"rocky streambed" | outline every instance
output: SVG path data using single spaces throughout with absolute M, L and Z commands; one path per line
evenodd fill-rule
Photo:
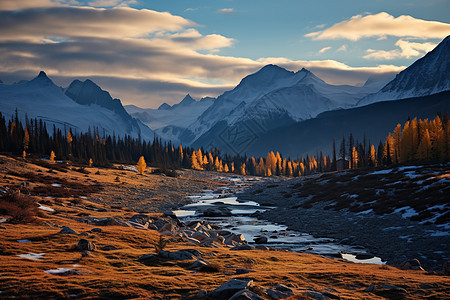
M 314 236 L 308 231 L 291 228 L 284 224 L 282 214 L 276 221 L 260 218 L 278 209 L 271 205 L 265 206 L 253 201 L 245 200 L 245 194 L 240 194 L 241 191 L 235 189 L 246 185 L 248 180 L 252 181 L 256 179 L 241 177 L 235 179 L 235 184 L 215 191 L 206 191 L 202 194 L 191 196 L 192 203 L 173 211 L 175 215 L 186 224 L 204 221 L 234 235 L 242 236 L 249 243 L 240 246 L 242 250 L 259 249 L 283 249 L 292 251 L 323 255 L 345 259 L 355 262 L 382 264 L 384 263 L 381 258 L 371 254 L 364 247 L 342 243 L 337 239 L 324 236 Z M 203 239 L 208 239 L 208 236 L 199 236 Z

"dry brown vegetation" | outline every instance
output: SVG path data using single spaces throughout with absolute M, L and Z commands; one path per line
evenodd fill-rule
M 404 271 L 388 266 L 349 263 L 313 255 L 279 251 L 231 251 L 227 248 L 203 248 L 168 236 L 165 250 L 195 249 L 201 252 L 201 258 L 210 262 L 210 267 L 194 271 L 188 268 L 194 261 L 172 261 L 161 259 L 145 265 L 137 260 L 143 255 L 155 252 L 154 245 L 159 243 L 160 235 L 157 231 L 117 226 L 101 226 L 102 232 L 92 232 L 93 226 L 73 220 L 78 216 L 129 218 L 136 213 L 118 204 L 114 202 L 115 193 L 120 187 L 129 188 L 133 186 L 148 185 L 158 194 L 177 187 L 173 180 L 184 180 L 153 175 L 139 176 L 131 171 L 112 169 L 100 169 L 100 175 L 96 175 L 97 168 L 86 168 L 90 174 L 85 174 L 66 168 L 66 172 L 56 171 L 49 179 L 46 174 L 47 168 L 0 155 L 1 186 L 18 187 L 21 182 L 29 181 L 30 191 L 58 183 L 70 191 L 83 191 L 77 194 L 66 194 L 45 199 L 44 188 L 35 196 L 38 202 L 51 207 L 55 212 L 40 212 L 37 218 L 40 222 L 31 225 L 4 223 L 0 224 L 0 273 L 0 298 L 32 298 L 37 299 L 50 298 L 75 298 L 109 299 L 114 298 L 167 299 L 197 299 L 198 290 L 211 290 L 233 278 L 252 278 L 256 285 L 253 292 L 260 293 L 262 288 L 281 283 L 290 286 L 296 293 L 291 299 L 308 299 L 300 291 L 310 289 L 322 292 L 331 290 L 342 299 L 446 299 L 450 293 L 450 277 L 418 271 Z M 75 247 L 81 238 L 94 242 L 97 249 L 84 258 Z M 191 178 L 190 184 L 193 191 L 197 188 L 211 187 L 216 183 L 206 178 Z M 382 286 L 386 284 L 394 285 L 403 289 L 377 289 L 373 292 L 363 292 L 369 285 Z M 67 226 L 79 233 L 86 232 L 86 236 L 59 234 L 62 226 Z M 29 253 L 45 253 L 40 261 L 23 258 L 16 255 Z M 43 271 L 65 268 L 73 270 L 63 276 L 49 274 Z M 235 275 L 238 268 L 250 269 L 252 273 Z M 99 249 L 105 246 L 114 246 L 117 250 L 104 251 Z M 145 200 L 150 203 L 158 200 L 159 195 Z M 28 172 L 44 175 L 34 177 L 24 174 Z M 117 175 L 121 178 L 119 184 L 114 180 Z M 17 240 L 30 240 L 21 244 Z M 79 195 L 86 195 L 88 199 L 80 198 Z M 87 200 L 96 198 L 98 203 Z M 91 184 L 98 189 L 90 190 Z M 114 193 L 107 198 L 108 191 Z M 107 208 L 102 211 L 94 208 Z M 99 194 L 103 200 L 98 201 Z

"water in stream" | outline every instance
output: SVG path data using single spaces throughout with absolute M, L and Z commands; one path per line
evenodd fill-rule
M 211 224 L 215 224 L 231 232 L 238 234 L 243 234 L 246 240 L 251 244 L 256 237 L 264 236 L 269 239 L 264 245 L 277 248 L 288 249 L 292 251 L 326 255 L 335 255 L 341 252 L 344 259 L 355 262 L 381 264 L 385 263 L 378 257 L 374 257 L 369 259 L 356 259 L 356 255 L 362 253 L 366 253 L 363 249 L 341 244 L 333 239 L 327 238 L 318 238 L 306 233 L 302 233 L 290 230 L 284 225 L 275 224 L 265 220 L 260 220 L 254 215 L 257 211 L 262 212 L 272 207 L 263 207 L 253 201 L 247 201 L 239 199 L 235 196 L 216 194 L 211 191 L 205 191 L 203 195 L 190 196 L 193 202 L 172 212 L 185 223 L 200 220 L 206 220 Z M 204 217 L 203 213 L 207 208 L 217 208 L 224 207 L 231 210 L 231 216 L 211 217 Z

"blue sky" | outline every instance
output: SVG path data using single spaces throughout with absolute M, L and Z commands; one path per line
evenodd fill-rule
M 346 0 L 342 1 L 258 0 L 87 0 L 0 0 L 0 79 L 7 83 L 33 77 L 42 69 L 59 85 L 68 85 L 71 80 L 90 78 L 127 104 L 133 103 L 143 107 L 156 107 L 163 102 L 177 103 L 188 93 L 198 98 L 209 95 L 216 96 L 237 84 L 241 78 L 269 63 L 274 63 L 293 71 L 306 67 L 330 84 L 362 84 L 371 76 L 397 73 L 432 49 L 446 36 L 450 34 L 450 0 L 406 1 L 383 0 L 363 1 Z

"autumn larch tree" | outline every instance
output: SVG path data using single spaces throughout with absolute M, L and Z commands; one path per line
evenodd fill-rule
M 144 156 L 141 156 L 138 161 L 137 165 L 137 169 L 139 174 L 143 175 L 146 169 L 146 165 L 147 166 L 145 161 Z

